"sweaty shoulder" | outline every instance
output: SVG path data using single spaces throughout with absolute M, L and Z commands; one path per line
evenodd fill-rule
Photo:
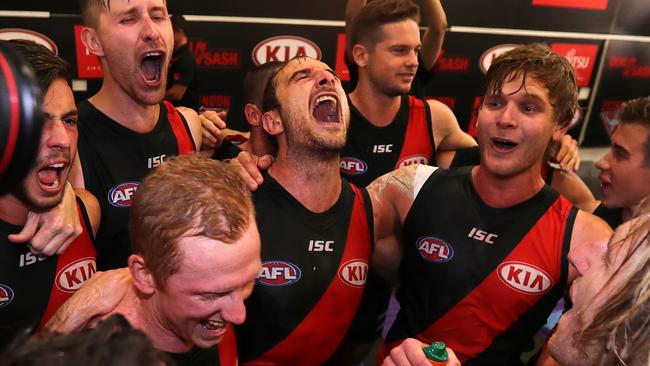
M 609 225 L 602 219 L 590 213 L 578 209 L 571 237 L 570 251 L 571 263 L 569 270 L 569 282 L 576 278 L 579 274 L 584 272 L 593 263 L 599 260 L 613 231 Z
M 187 122 L 191 132 L 192 138 L 196 147 L 197 151 L 201 151 L 202 135 L 202 125 L 201 118 L 196 111 L 190 108 L 182 107 L 176 107 L 177 111 L 184 117 Z
M 89 219 L 92 227 L 93 236 L 96 236 L 100 224 L 101 216 L 101 211 L 100 206 L 98 201 L 93 194 L 88 191 L 84 189 L 79 188 L 75 188 L 75 194 L 80 198 L 84 205 Z

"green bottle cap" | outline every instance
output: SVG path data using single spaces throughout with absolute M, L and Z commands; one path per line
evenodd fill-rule
M 448 359 L 448 354 L 446 350 L 446 346 L 444 342 L 434 342 L 428 346 L 423 349 L 423 351 L 428 359 L 433 361 L 440 362 L 446 362 Z

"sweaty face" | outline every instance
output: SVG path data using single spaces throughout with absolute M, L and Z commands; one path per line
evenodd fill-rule
M 592 321 L 599 310 L 605 304 L 617 288 L 622 286 L 621 279 L 625 272 L 624 258 L 631 245 L 636 244 L 631 240 L 627 240 L 619 245 L 611 245 L 624 239 L 633 223 L 629 221 L 616 229 L 609 242 L 607 251 L 599 261 L 595 261 L 583 275 L 574 281 L 570 290 L 570 296 L 574 306 L 562 316 L 555 332 L 549 341 L 549 352 L 561 365 L 598 365 L 605 349 L 603 344 L 590 344 L 585 347 L 581 347 L 584 353 L 579 350 L 573 336 L 577 335 Z M 638 249 L 630 260 L 634 260 L 634 255 L 640 255 Z M 614 274 L 620 267 L 622 272 Z
M 44 210 L 55 206 L 61 201 L 73 158 L 76 154 L 78 133 L 77 128 L 77 112 L 72 91 L 65 80 L 57 79 L 49 87 L 45 93 L 43 100 L 43 109 L 45 117 L 37 158 L 33 166 L 16 192 L 16 196 L 33 209 Z
M 173 48 L 174 42 L 173 33 L 169 17 L 164 0 L 111 0 L 109 9 L 103 9 L 99 16 L 99 24 L 96 30 L 103 51 L 98 54 L 104 61 L 103 65 L 108 72 L 104 82 L 115 82 L 120 89 L 135 101 L 143 105 L 152 105 L 162 101 L 165 92 L 167 71 Z
M 406 20 L 401 22 L 385 24 L 381 27 L 382 33 L 382 40 L 369 49 L 367 66 L 365 70 L 361 67 L 360 72 L 365 72 L 372 86 L 381 92 L 389 96 L 401 95 L 409 92 L 418 67 L 418 54 L 421 46 L 420 41 L 420 33 L 417 23 L 411 20 Z
M 276 76 L 277 90 L 276 94 L 280 106 L 280 113 L 283 123 L 289 148 L 295 148 L 315 150 L 340 151 L 345 144 L 347 128 L 349 123 L 349 111 L 346 97 L 339 79 L 327 65 L 319 61 L 309 58 L 301 58 L 290 61 Z
M 611 138 L 611 150 L 595 164 L 601 171 L 600 177 L 602 202 L 609 208 L 632 208 L 644 197 L 650 193 L 650 167 L 646 164 L 644 143 L 650 139 L 650 128 L 638 123 L 626 123 L 618 126 Z
M 252 292 L 254 281 L 261 269 L 260 254 L 260 241 L 255 219 L 251 218 L 251 223 L 241 239 L 231 244 L 221 242 L 202 236 L 180 237 L 178 244 L 182 259 L 180 271 L 168 278 L 165 290 L 157 291 L 154 296 L 160 324 L 186 344 L 192 344 L 202 348 L 211 347 L 219 343 L 225 333 L 227 323 L 242 324 L 246 316 L 244 301 Z
M 495 176 L 505 178 L 535 169 L 539 172 L 541 161 L 554 133 L 560 133 L 559 126 L 553 116 L 553 107 L 550 102 L 547 89 L 533 77 L 529 75 L 522 86 L 522 76 L 504 84 L 500 93 L 495 95 L 486 95 L 478 115 L 478 136 L 483 168 Z

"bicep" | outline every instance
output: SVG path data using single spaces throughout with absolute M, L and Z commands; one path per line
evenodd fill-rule
M 461 129 L 455 116 L 449 107 L 439 101 L 431 100 L 427 100 L 431 113 L 431 119 L 434 141 L 437 150 L 455 150 L 477 146 L 477 144 L 473 137 L 472 137 Z
M 608 241 L 613 231 L 609 225 L 602 219 L 582 210 L 578 210 L 575 220 L 571 237 L 570 250 L 569 254 L 571 261 L 569 271 L 569 282 L 571 282 L 580 275 L 584 273 L 594 263 L 599 260 L 606 249 Z
M 192 109 L 183 107 L 178 107 L 177 109 L 179 113 L 181 113 L 187 122 L 197 151 L 201 151 L 202 135 L 202 125 L 200 117 L 197 112 Z

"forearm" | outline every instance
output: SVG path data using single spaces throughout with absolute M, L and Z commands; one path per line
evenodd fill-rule
M 424 0 L 422 4 L 421 11 L 423 17 L 427 25 L 427 28 L 423 37 L 422 42 L 421 57 L 422 65 L 428 72 L 432 69 L 440 53 L 444 41 L 444 37 L 448 26 L 446 14 L 439 0 Z

